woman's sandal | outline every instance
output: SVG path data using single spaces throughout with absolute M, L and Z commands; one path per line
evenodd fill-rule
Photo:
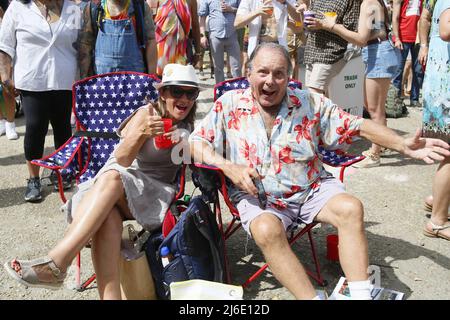
M 61 288 L 66 277 L 66 273 L 61 272 L 52 259 L 47 256 L 32 260 L 19 260 L 15 259 L 11 261 L 4 264 L 4 267 L 10 276 L 15 280 L 21 284 L 27 287 L 31 287 L 51 289 L 55 290 Z M 38 278 L 38 274 L 36 272 L 32 267 L 41 266 L 42 265 L 48 265 L 52 273 L 50 281 L 44 281 Z
M 428 196 L 424 201 L 424 210 L 428 212 L 432 212 L 433 206 L 433 198 L 432 196 Z M 448 220 L 450 220 L 450 208 L 449 206 Z M 431 217 L 431 214 L 426 214 L 426 217 L 429 218 Z
M 441 226 L 437 225 L 436 226 L 433 222 L 429 221 L 430 225 L 431 225 L 432 231 L 429 231 L 427 227 L 424 228 L 423 233 L 425 236 L 433 238 L 440 238 L 450 241 L 450 236 L 444 235 L 446 234 L 441 233 L 441 231 L 446 229 L 450 229 L 450 223 L 445 224 Z

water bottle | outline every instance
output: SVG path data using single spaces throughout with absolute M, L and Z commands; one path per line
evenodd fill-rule
M 160 252 L 161 260 L 163 267 L 166 267 L 173 258 L 173 256 L 170 252 L 169 248 L 166 246 L 165 246 L 161 248 Z

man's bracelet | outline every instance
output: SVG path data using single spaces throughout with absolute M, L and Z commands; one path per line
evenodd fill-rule
M 334 27 L 335 27 L 336 23 L 334 23 L 330 30 L 331 31 L 333 31 Z
M 421 46 L 419 47 L 424 48 L 428 48 L 428 44 L 423 44 L 425 43 L 419 45 Z

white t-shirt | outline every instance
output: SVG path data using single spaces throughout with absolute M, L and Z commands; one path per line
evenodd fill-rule
M 277 22 L 277 27 L 278 43 L 286 47 L 287 49 L 287 23 L 288 19 L 287 4 L 282 4 L 276 0 L 271 0 L 274 7 L 274 15 Z M 256 47 L 258 43 L 258 39 L 262 21 L 261 16 L 259 16 L 249 22 L 249 34 L 248 55 L 250 56 L 253 51 Z M 236 16 L 241 15 L 247 15 L 258 10 L 259 8 L 263 6 L 262 0 L 241 0 L 240 4 L 236 13 Z M 286 0 L 293 6 L 295 5 L 295 0 Z
M 0 30 L 0 50 L 8 54 L 13 59 L 15 85 L 17 89 L 32 91 L 67 90 L 71 90 L 73 84 L 79 77 L 77 58 L 77 53 L 75 46 L 81 25 L 82 13 L 79 6 L 70 0 L 64 0 L 63 6 L 59 23 L 52 28 L 33 1 L 27 4 L 12 0 L 4 16 Z

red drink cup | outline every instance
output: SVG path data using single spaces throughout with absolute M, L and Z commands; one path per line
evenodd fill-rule
M 338 245 L 339 239 L 338 240 L 338 235 L 334 234 L 332 234 L 327 236 L 327 259 L 331 261 L 339 261 Z
M 155 146 L 160 149 L 165 149 L 169 148 L 173 145 L 172 141 L 170 137 L 166 137 L 162 135 L 155 137 Z M 173 125 L 172 124 L 172 119 L 164 118 L 162 120 L 164 124 L 164 132 L 167 133 Z

